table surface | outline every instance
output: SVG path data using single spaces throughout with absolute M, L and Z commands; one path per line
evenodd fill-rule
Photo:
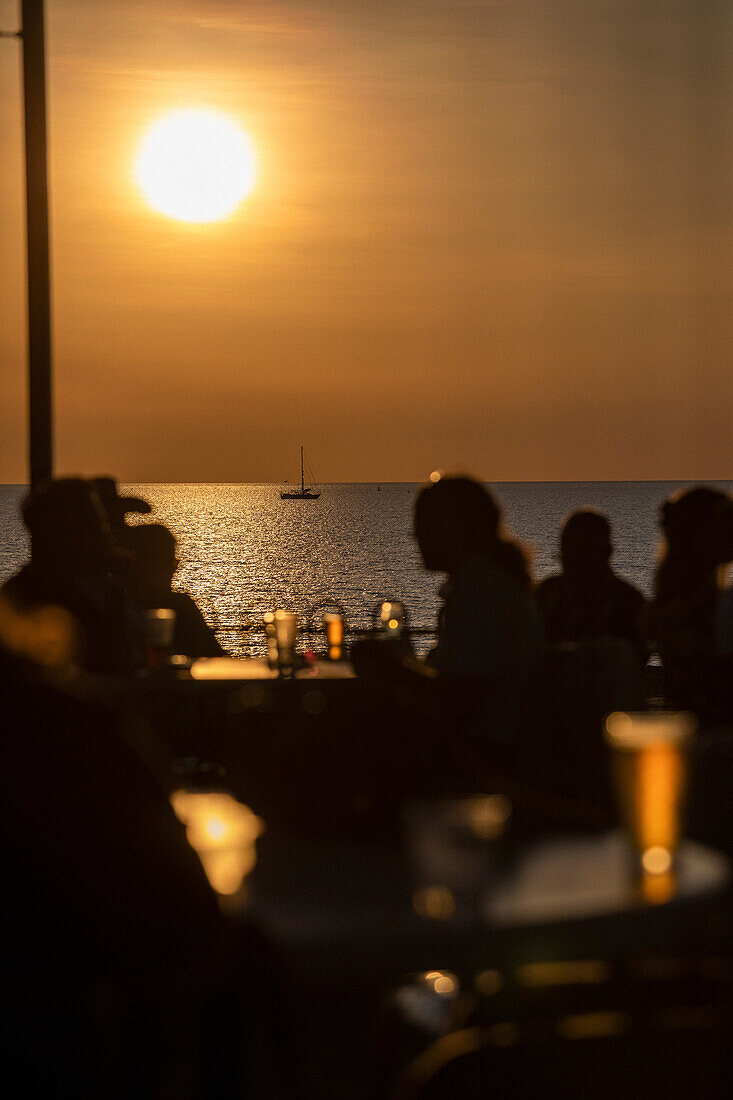
M 724 854 L 693 842 L 683 841 L 678 851 L 674 895 L 664 906 L 641 905 L 633 886 L 630 853 L 620 829 L 598 836 L 576 836 L 546 839 L 529 844 L 513 857 L 504 873 L 497 868 L 487 873 L 485 885 L 476 892 L 476 921 L 488 928 L 562 922 L 670 907 L 721 891 L 730 880 L 731 862 Z M 323 918 L 356 928 L 368 925 L 377 912 L 394 919 L 416 917 L 409 904 L 413 887 L 420 882 L 427 884 L 426 876 L 410 865 L 409 858 L 396 859 L 376 846 L 312 842 L 295 842 L 277 853 L 277 868 L 263 868 L 258 888 L 266 907 L 285 890 L 295 922 L 317 923 Z M 441 880 L 437 867 L 432 883 L 447 882 L 449 874 Z
M 200 681 L 252 680 L 287 681 L 293 679 L 297 680 L 326 679 L 330 680 L 355 679 L 355 674 L 353 667 L 349 662 L 320 659 L 308 663 L 305 667 L 296 669 L 292 677 L 281 677 L 277 670 L 271 668 L 265 659 L 201 658 L 193 662 L 190 669 L 192 679 Z
M 518 862 L 511 878 L 485 894 L 482 904 L 482 918 L 492 925 L 518 925 L 580 919 L 626 912 L 636 904 L 631 874 L 632 858 L 623 834 L 615 830 L 600 837 L 575 837 L 542 841 L 529 848 Z M 721 888 L 730 876 L 729 862 L 723 854 L 690 842 L 683 842 L 678 853 L 672 904 L 707 894 Z
M 262 838 L 263 856 L 245 890 L 246 907 L 302 970 L 316 977 L 331 972 L 332 981 L 339 981 L 348 970 L 355 977 L 449 965 L 510 951 L 526 959 L 623 953 L 652 946 L 661 950 L 674 941 L 694 944 L 707 932 L 709 907 L 718 907 L 730 881 L 731 863 L 723 854 L 688 841 L 679 846 L 677 886 L 671 900 L 663 904 L 642 904 L 635 893 L 623 835 L 616 830 L 604 835 L 547 838 L 520 849 L 504 869 L 495 868 L 474 895 L 471 913 L 457 909 L 453 917 L 437 920 L 418 915 L 414 907 L 415 891 L 424 881 L 403 853 L 381 851 L 378 845 L 318 844 L 277 840 L 269 852 L 267 835 Z

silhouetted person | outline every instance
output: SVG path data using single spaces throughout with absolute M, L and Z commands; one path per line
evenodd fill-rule
M 132 556 L 128 569 L 130 595 L 140 609 L 171 608 L 176 614 L 172 651 L 192 657 L 213 657 L 226 655 L 190 594 L 172 589 L 172 581 L 179 563 L 175 537 L 167 527 L 161 524 L 144 524 L 128 529 L 125 544 Z
M 604 637 L 624 639 L 634 646 L 641 660 L 645 655 L 645 598 L 636 588 L 616 575 L 609 564 L 612 553 L 611 530 L 607 518 L 596 511 L 580 510 L 571 514 L 562 527 L 560 542 L 562 573 L 545 578 L 537 587 L 536 598 L 542 616 L 546 642 L 551 643 L 578 642 Z
M 605 516 L 590 509 L 573 512 L 563 525 L 560 540 L 561 573 L 542 580 L 536 593 L 545 631 L 546 649 L 542 665 L 538 726 L 542 732 L 535 742 L 536 773 L 547 793 L 585 806 L 592 812 L 599 827 L 610 826 L 615 818 L 615 806 L 603 737 L 603 720 L 610 711 L 636 709 L 643 705 L 643 670 L 646 659 L 645 616 L 646 601 L 638 590 L 614 574 L 610 564 L 612 549 L 610 524 Z
M 724 651 L 726 600 L 722 599 L 722 566 L 733 559 L 733 500 L 723 491 L 698 485 L 675 495 L 661 505 L 661 524 L 665 538 L 663 555 L 655 577 L 655 592 L 652 610 L 652 629 L 664 666 L 666 696 L 670 705 L 694 711 L 704 724 L 721 718 L 730 719 L 730 658 Z
M 441 679 L 451 685 L 456 707 L 467 705 L 472 712 L 468 726 L 469 735 L 496 749 L 506 749 L 510 757 L 524 718 L 524 706 L 540 654 L 541 626 L 531 591 L 531 581 L 526 558 L 520 546 L 506 537 L 502 530 L 500 509 L 487 488 L 467 478 L 443 478 L 420 491 L 415 505 L 414 530 L 426 569 L 448 574 L 440 593 L 444 601 L 439 615 L 438 642 L 429 659 Z
M 109 520 L 111 534 L 115 542 L 121 543 L 129 529 L 126 525 L 125 518 L 127 514 L 149 515 L 152 510 L 150 503 L 139 497 L 120 495 L 116 480 L 108 476 L 102 476 L 91 479 L 91 485 L 97 494 Z
M 2 592 L 17 608 L 26 609 L 48 606 L 58 606 L 71 613 L 79 627 L 79 663 L 92 671 L 116 672 L 133 669 L 138 659 L 132 610 L 121 585 L 114 575 L 116 567 L 109 521 L 96 492 L 87 480 L 80 478 L 66 478 L 47 482 L 29 493 L 23 504 L 22 515 L 30 536 L 31 556 L 29 563 L 6 582 Z
M 439 614 L 438 643 L 423 666 L 403 654 L 404 700 L 413 710 L 413 720 L 423 733 L 426 746 L 441 745 L 446 757 L 442 782 L 478 789 L 494 775 L 501 778 L 515 776 L 520 768 L 532 683 L 541 655 L 541 625 L 531 592 L 530 574 L 522 548 L 502 533 L 500 509 L 484 486 L 468 478 L 448 477 L 422 489 L 416 501 L 413 527 L 426 569 L 448 574 L 440 592 L 444 602 Z M 374 643 L 351 650 L 358 667 L 367 674 L 377 674 L 380 646 Z

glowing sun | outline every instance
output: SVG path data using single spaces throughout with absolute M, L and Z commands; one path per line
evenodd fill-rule
M 251 141 L 234 120 L 221 113 L 202 109 L 169 112 L 152 125 L 142 141 L 135 163 L 135 179 L 149 205 L 158 212 L 171 218 L 192 223 L 205 223 L 219 220 L 229 215 L 250 192 L 254 184 L 256 161 Z

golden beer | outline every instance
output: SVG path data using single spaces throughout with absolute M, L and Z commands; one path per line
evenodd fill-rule
M 639 871 L 651 875 L 666 875 L 671 869 L 680 837 L 682 805 L 685 791 L 687 766 L 686 746 L 696 727 L 695 717 L 685 712 L 650 711 L 635 713 L 613 713 L 606 720 L 606 739 L 612 754 L 612 768 L 623 826 L 640 862 Z
M 344 636 L 344 621 L 343 616 L 337 613 L 328 613 L 324 615 L 323 624 L 327 642 L 329 659 L 334 660 L 340 660 L 342 656 L 342 651 Z

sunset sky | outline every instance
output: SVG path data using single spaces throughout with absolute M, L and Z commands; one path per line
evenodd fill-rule
M 733 405 L 733 94 L 733 28 L 729 0 L 204 0 L 46 0 L 57 472 L 116 475 L 123 481 L 276 481 L 297 476 L 301 441 L 320 480 L 422 480 L 436 466 L 493 480 L 730 478 Z M 135 156 L 146 131 L 163 113 L 188 106 L 222 111 L 250 135 L 257 161 L 255 188 L 228 219 L 200 226 L 165 218 L 148 206 L 133 180 Z M 0 482 L 26 480 L 24 201 L 20 45 L 4 38 L 0 42 Z M 17 30 L 20 4 L 0 0 L 0 30 Z

